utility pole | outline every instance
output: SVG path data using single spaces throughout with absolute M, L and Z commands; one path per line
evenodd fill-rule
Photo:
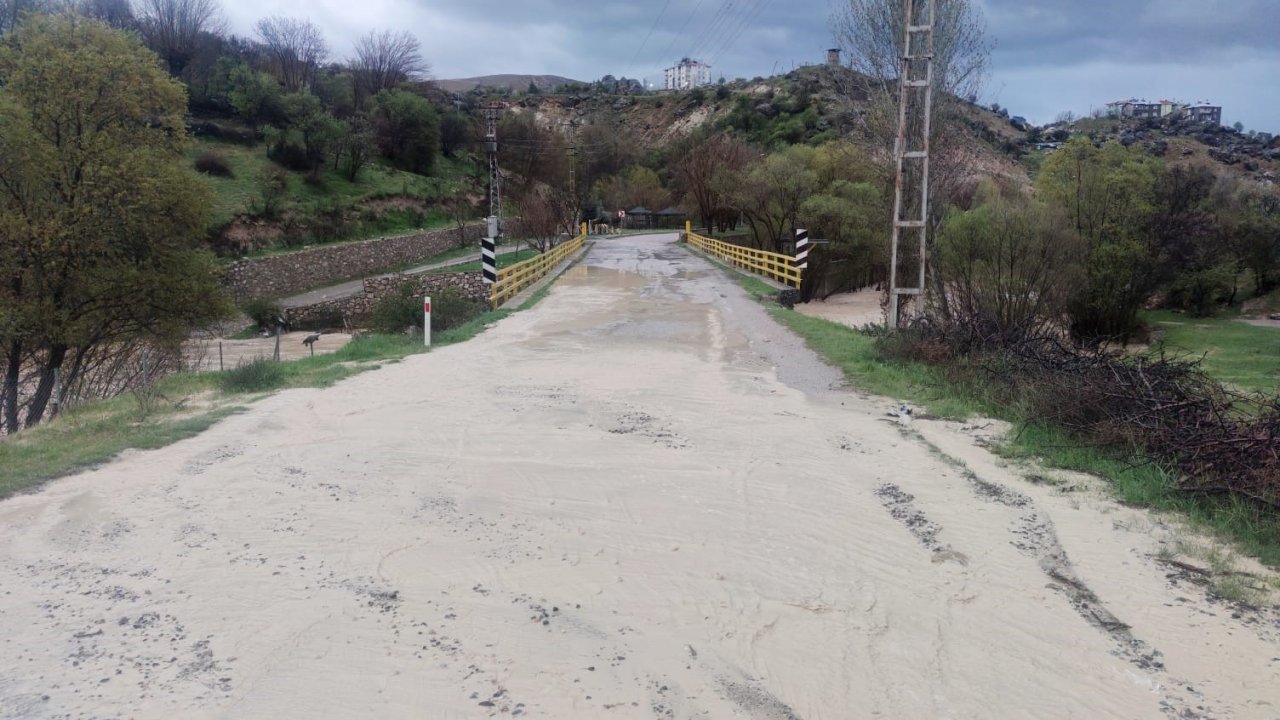
M 481 252 L 482 274 L 486 285 L 493 285 L 497 280 L 497 243 L 502 234 L 501 219 L 502 210 L 500 176 L 497 157 L 498 153 L 497 126 L 502 112 L 507 107 L 505 103 L 491 103 L 484 106 L 484 115 L 486 122 L 485 148 L 489 161 L 489 215 L 486 220 L 486 234 L 481 240 Z
M 936 20 L 936 0 L 905 0 L 904 45 L 900 78 L 900 100 L 898 132 L 895 147 L 896 166 L 894 216 L 892 238 L 888 327 L 896 331 L 902 319 L 903 298 L 917 298 L 922 302 L 926 285 L 931 119 L 934 64 L 934 27 Z M 920 7 L 927 2 L 927 16 L 918 18 Z M 907 283 L 899 282 L 905 268 Z M 910 244 L 913 232 L 918 243 Z
M 576 146 L 572 146 L 568 149 L 569 163 L 569 169 L 570 191 L 574 216 L 570 226 L 571 229 L 575 227 L 581 219 L 582 215 L 577 191 L 576 180 L 576 163 L 578 150 Z
M 484 105 L 484 115 L 486 123 L 485 150 L 488 156 L 489 164 L 489 218 L 501 218 L 502 211 L 500 177 L 498 162 L 498 122 L 502 113 L 507 107 L 505 103 L 496 102 Z

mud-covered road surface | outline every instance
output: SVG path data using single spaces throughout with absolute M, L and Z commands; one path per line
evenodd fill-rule
M 981 447 L 1001 431 L 991 423 L 898 422 L 895 402 L 839 388 L 840 377 L 779 326 L 728 277 L 666 236 L 601 240 L 535 309 L 513 315 L 475 340 L 404 361 L 322 391 L 292 391 L 267 399 L 196 438 L 159 451 L 141 453 L 0 504 L 0 718 L 743 718 L 748 720 L 894 718 L 1280 718 L 1280 646 L 1274 616 L 1214 600 L 1205 584 L 1157 557 L 1182 531 L 1142 511 L 1119 506 L 1083 479 L 1056 479 L 1002 463 Z

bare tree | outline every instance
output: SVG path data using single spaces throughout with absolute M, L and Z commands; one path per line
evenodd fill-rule
M 137 24 L 135 16 L 129 0 L 74 0 L 74 10 L 84 16 L 100 20 L 114 27 L 121 29 L 134 29 Z
M 870 79 L 886 94 L 895 95 L 905 49 L 905 0 L 843 0 L 833 17 L 834 31 L 852 69 Z M 934 58 L 936 87 L 944 94 L 960 97 L 974 96 L 981 91 L 990 67 L 992 44 L 987 38 L 985 21 L 978 3 L 973 0 L 937 0 Z M 925 0 L 914 0 L 918 9 L 925 4 Z
M 45 0 L 0 0 L 0 35 L 4 35 L 17 27 L 28 13 L 48 11 L 50 3 Z
M 264 45 L 275 75 L 288 92 L 297 92 L 308 87 L 320 65 L 328 57 L 328 49 L 320 29 L 309 20 L 276 16 L 260 20 L 256 27 L 257 33 Z
M 985 20 L 978 0 L 936 0 L 934 31 L 934 86 L 931 129 L 929 138 L 931 203 L 928 212 L 931 239 L 936 236 L 953 198 L 971 184 L 976 153 L 965 126 L 973 110 L 969 104 L 978 97 L 989 73 L 993 43 L 987 37 Z M 867 99 L 863 120 L 868 139 L 877 150 L 892 150 L 897 136 L 899 82 L 906 50 L 906 0 L 842 0 L 832 16 L 834 34 L 854 72 L 846 75 L 846 92 Z M 946 293 L 936 264 L 929 264 L 929 281 L 945 315 L 949 316 Z M 923 117 L 913 113 L 905 135 L 913 148 L 924 142 Z M 914 11 L 917 22 L 928 12 L 927 0 L 915 0 Z M 908 215 L 918 211 L 908 205 Z
M 180 75 L 196 52 L 198 45 L 197 41 L 202 33 L 221 34 L 226 28 L 219 3 L 215 0 L 136 0 L 135 14 L 138 18 L 140 30 L 148 46 L 165 60 L 172 75 Z
M 977 0 L 938 0 L 935 26 L 933 130 L 930 138 L 932 183 L 939 197 L 938 210 L 943 214 L 951 191 L 966 180 L 971 154 L 961 141 L 966 99 L 978 97 L 988 76 L 993 43 L 987 37 L 985 20 Z M 857 77 L 845 79 L 860 86 L 845 89 L 868 98 L 864 119 L 869 139 L 884 149 L 892 148 L 897 132 L 899 77 L 906 48 L 906 0 L 843 0 L 833 16 L 834 34 Z M 926 0 L 915 0 L 917 18 L 927 11 Z M 908 130 L 909 137 L 921 133 Z
M 371 32 L 357 42 L 355 48 L 356 56 L 351 62 L 351 68 L 355 74 L 357 101 L 386 89 L 392 88 L 407 80 L 426 76 L 431 69 L 421 55 L 421 45 L 417 38 L 407 31 L 396 32 L 386 30 Z
M 713 181 L 717 172 L 743 173 L 754 156 L 754 152 L 745 142 L 724 133 L 718 133 L 707 138 L 695 138 L 690 144 L 689 150 L 676 161 L 672 169 L 675 178 L 682 188 L 696 203 L 702 226 L 709 228 L 726 205 L 723 195 Z
M 529 247 L 543 253 L 555 247 L 573 225 L 575 203 L 569 193 L 557 190 L 547 185 L 536 184 L 531 186 L 515 199 L 514 205 L 519 215 L 519 229 Z

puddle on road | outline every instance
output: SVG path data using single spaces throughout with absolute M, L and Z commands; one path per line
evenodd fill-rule
M 568 270 L 562 278 L 561 283 L 571 286 L 588 286 L 627 290 L 633 290 L 642 288 L 649 284 L 649 279 L 640 274 L 609 268 L 585 264 L 579 264 Z

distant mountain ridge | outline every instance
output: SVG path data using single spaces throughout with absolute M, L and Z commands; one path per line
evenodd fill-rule
M 478 87 L 501 88 L 509 88 L 515 91 L 525 91 L 531 83 L 541 91 L 550 91 L 564 84 L 580 82 L 572 79 L 553 75 L 536 75 L 500 74 L 472 78 L 458 79 L 437 80 L 435 85 L 448 92 L 465 93 Z

